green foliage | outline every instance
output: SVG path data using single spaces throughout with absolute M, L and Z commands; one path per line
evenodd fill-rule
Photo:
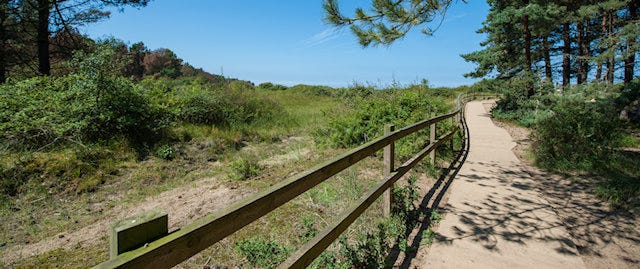
M 433 224 L 436 224 L 440 222 L 443 218 L 443 216 L 436 211 L 432 209 L 430 219 Z
M 319 86 L 305 85 L 299 84 L 289 88 L 289 91 L 304 93 L 305 94 L 315 96 L 332 96 L 335 94 L 336 90 L 330 87 L 324 86 Z
M 591 169 L 608 163 L 611 149 L 616 147 L 621 137 L 620 123 L 612 103 L 607 100 L 597 100 L 593 102 L 577 97 L 564 97 L 552 109 L 553 115 L 538 122 L 535 126 L 533 135 L 536 158 L 538 165 L 549 168 L 572 169 Z
M 597 187 L 595 193 L 596 195 L 609 202 L 612 206 L 621 208 L 638 210 L 640 207 L 640 180 L 636 177 L 623 177 L 625 176 L 606 180 Z M 637 166 L 640 163 L 636 163 Z
M 421 25 L 425 26 L 421 31 L 427 35 L 431 35 L 437 28 L 426 27 L 433 22 L 440 14 L 444 14 L 452 1 L 448 0 L 418 1 L 413 0 L 385 1 L 371 1 L 371 6 L 365 10 L 365 9 L 357 7 L 352 17 L 346 17 L 341 13 L 337 0 L 323 0 L 323 7 L 325 11 L 327 21 L 332 24 L 338 26 L 349 26 L 352 31 L 358 38 L 360 44 L 364 47 L 371 45 L 389 45 L 406 34 L 412 28 Z
M 28 186 L 46 186 L 48 193 L 80 193 L 93 191 L 111 176 L 117 174 L 118 170 L 114 163 L 133 158 L 130 152 L 119 153 L 107 146 L 82 147 L 71 148 L 55 154 L 37 153 L 27 153 L 4 156 L 0 165 L 0 195 L 15 196 L 25 191 Z
M 0 130 L 3 144 L 13 149 L 30 149 L 42 147 L 58 142 L 81 141 L 96 141 L 122 135 L 134 141 L 153 140 L 168 125 L 162 109 L 149 105 L 130 80 L 114 76 L 108 71 L 112 68 L 110 58 L 114 52 L 107 46 L 90 55 L 78 55 L 84 59 L 75 62 L 81 73 L 56 78 L 46 77 L 39 77 L 13 83 L 7 83 L 0 86 L 0 94 L 3 100 L 0 104 Z
M 548 109 L 553 103 L 553 96 L 549 95 L 549 90 L 546 84 L 537 85 L 536 91 L 538 94 L 532 98 L 527 97 L 527 88 L 531 80 L 519 78 L 516 78 L 501 82 L 497 82 L 492 86 L 501 89 L 503 97 L 497 102 L 497 106 L 492 112 L 493 116 L 500 119 L 515 121 L 524 126 L 529 127 L 538 121 L 549 116 L 552 112 Z
M 302 231 L 300 235 L 300 240 L 301 238 L 302 243 L 306 243 L 312 239 L 318 234 L 318 230 L 315 226 L 315 220 L 312 218 L 308 217 L 304 217 L 302 218 L 301 229 Z
M 399 236 L 405 236 L 406 228 L 401 219 L 396 216 L 391 218 L 387 218 L 376 226 L 372 231 L 361 233 L 358 241 L 353 244 L 348 243 L 343 237 L 339 242 L 342 247 L 341 252 L 353 268 L 386 268 L 386 259 L 390 252 L 395 239 Z
M 411 175 L 408 179 L 408 184 L 402 187 L 396 186 L 393 187 L 393 194 L 394 198 L 392 206 L 392 212 L 397 215 L 404 219 L 408 218 L 407 214 L 409 214 L 416 209 L 414 202 L 419 198 L 418 188 L 416 184 L 418 179 L 416 175 Z
M 141 85 L 146 96 L 150 101 L 158 106 L 164 107 L 171 112 L 176 121 L 194 124 L 202 124 L 222 126 L 235 126 L 244 124 L 267 123 L 277 117 L 285 115 L 284 109 L 277 103 L 267 98 L 261 98 L 253 93 L 253 86 L 247 82 L 239 81 L 231 82 L 227 88 L 222 85 L 215 85 L 196 78 L 185 78 L 176 80 L 160 79 L 147 79 L 142 81 Z
M 353 113 L 333 119 L 327 128 L 319 130 L 316 135 L 320 141 L 335 147 L 347 148 L 362 144 L 382 135 L 384 130 L 384 126 L 388 124 L 395 124 L 396 128 L 401 128 L 432 117 L 446 113 L 449 109 L 442 98 L 428 94 L 429 90 L 387 90 L 376 92 L 371 96 L 354 102 L 355 109 Z M 419 139 L 406 139 L 397 143 L 396 150 L 399 156 L 404 157 L 408 156 L 423 144 Z
M 289 89 L 285 86 L 277 84 L 273 84 L 269 82 L 265 82 L 258 85 L 258 89 L 259 88 L 263 90 L 276 91 L 285 90 Z
M 433 228 L 428 228 L 422 232 L 422 239 L 420 243 L 422 245 L 428 245 L 432 244 L 436 236 L 435 232 L 431 229 Z
M 258 163 L 256 159 L 251 157 L 244 157 L 246 158 L 241 158 L 229 164 L 232 171 L 229 176 L 231 179 L 238 180 L 245 180 L 257 176 L 262 169 L 262 168 Z
M 286 259 L 291 250 L 290 248 L 272 239 L 261 236 L 255 236 L 243 240 L 235 244 L 236 252 L 246 258 L 252 267 L 269 268 L 275 268 Z
M 156 155 L 160 158 L 167 160 L 171 160 L 175 158 L 176 156 L 176 152 L 172 146 L 167 144 L 166 144 L 159 146 L 156 151 Z

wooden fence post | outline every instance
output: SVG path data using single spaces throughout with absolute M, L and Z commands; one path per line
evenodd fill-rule
M 450 149 L 453 153 L 454 151 L 454 137 L 452 137 L 449 142 L 450 146 Z M 456 117 L 451 117 L 451 124 L 452 128 L 455 128 L 456 124 Z
M 110 258 L 114 259 L 119 255 L 130 250 L 137 248 L 158 238 L 168 234 L 168 215 L 159 209 L 154 209 L 129 218 L 112 223 L 110 231 Z
M 435 143 L 436 131 L 436 123 L 434 123 L 430 125 L 430 143 L 428 144 L 432 144 Z M 430 162 L 433 166 L 435 163 L 435 156 L 436 150 L 434 147 L 433 151 L 430 152 Z
M 384 165 L 384 178 L 390 175 L 395 169 L 394 165 L 395 149 L 395 141 L 384 147 L 383 161 Z M 383 193 L 383 216 L 387 217 L 390 216 L 393 200 L 393 185 Z M 390 124 L 386 126 L 384 131 L 385 135 L 395 131 L 395 125 Z

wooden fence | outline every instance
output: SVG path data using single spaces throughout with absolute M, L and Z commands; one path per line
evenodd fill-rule
M 93 268 L 170 268 L 189 258 L 242 228 L 338 173 L 380 150 L 384 149 L 384 180 L 366 193 L 354 207 L 350 208 L 324 230 L 302 247 L 280 266 L 280 268 L 305 268 L 317 257 L 371 205 L 384 193 L 384 214 L 389 214 L 393 198 L 390 189 L 396 181 L 428 155 L 433 164 L 436 148 L 449 141 L 453 144 L 453 136 L 459 131 L 464 119 L 464 104 L 469 100 L 477 98 L 478 94 L 465 94 L 458 97 L 456 101 L 457 107 L 455 111 L 416 123 L 395 131 L 392 125 L 386 127 L 384 135 L 344 154 L 328 162 L 285 180 L 253 196 L 237 202 L 226 208 L 205 216 L 171 233 L 167 233 L 166 224 L 166 216 L 153 215 L 153 221 L 161 219 L 159 229 L 157 222 L 145 229 L 145 221 L 140 221 L 136 224 L 112 231 L 111 259 L 96 266 Z M 398 167 L 394 167 L 394 142 L 425 128 L 430 128 L 429 143 L 416 155 Z M 137 241 L 127 243 L 135 249 L 122 249 L 114 239 L 119 232 L 126 232 L 131 229 L 136 229 L 143 232 L 143 236 L 134 236 Z M 456 123 L 453 131 L 436 139 L 436 124 L 449 119 Z M 148 239 L 160 237 L 148 243 Z M 156 231 L 150 233 L 150 229 Z

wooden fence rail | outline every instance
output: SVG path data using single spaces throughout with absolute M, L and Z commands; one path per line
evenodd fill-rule
M 478 96 L 468 94 L 459 96 L 456 102 L 457 108 L 453 112 L 422 121 L 395 131 L 390 125 L 383 136 L 356 148 L 328 162 L 285 180 L 253 196 L 237 202 L 226 208 L 202 217 L 194 222 L 150 242 L 146 242 L 149 238 L 142 236 L 137 248 L 131 250 L 113 251 L 111 259 L 95 266 L 94 268 L 170 268 L 189 258 L 228 236 L 338 173 L 380 150 L 385 148 L 385 179 L 363 197 L 357 205 L 347 211 L 334 223 L 302 247 L 280 266 L 280 268 L 304 268 L 326 249 L 339 235 L 379 197 L 386 191 L 390 196 L 384 199 L 385 203 L 384 208 L 390 211 L 391 195 L 389 191 L 393 184 L 429 153 L 433 163 L 435 149 L 447 141 L 451 142 L 465 116 L 461 113 L 467 100 Z M 394 170 L 393 144 L 398 140 L 425 128 L 430 128 L 430 143 L 415 156 Z M 435 140 L 435 124 L 450 118 L 458 122 L 453 131 Z

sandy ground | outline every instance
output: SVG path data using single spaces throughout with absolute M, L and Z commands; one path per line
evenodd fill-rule
M 149 198 L 139 204 L 114 207 L 104 214 L 102 220 L 78 230 L 66 232 L 40 241 L 32 244 L 12 246 L 1 253 L 3 261 L 8 264 L 27 257 L 44 253 L 60 248 L 68 249 L 73 247 L 91 245 L 96 243 L 96 236 L 109 236 L 109 228 L 112 221 L 126 218 L 153 209 L 161 209 L 169 215 L 169 231 L 174 230 L 206 214 L 225 207 L 251 193 L 247 190 L 233 189 L 220 184 L 218 179 L 210 178 L 205 178 L 187 185 L 160 194 Z
M 640 219 L 628 211 L 611 209 L 594 195 L 594 187 L 596 178 L 586 175 L 559 175 L 542 171 L 532 166 L 529 158 L 525 158 L 528 150 L 532 145 L 529 137 L 530 131 L 525 128 L 495 121 L 496 125 L 506 130 L 517 144 L 513 149 L 514 153 L 525 164 L 524 168 L 535 180 L 532 186 L 551 204 L 569 233 L 583 261 L 587 268 L 640 268 Z
M 640 221 L 630 212 L 611 209 L 593 194 L 594 178 L 583 175 L 566 176 L 549 173 L 533 167 L 528 152 L 531 146 L 530 133 L 528 129 L 499 122 L 493 122 L 508 133 L 510 141 L 498 143 L 508 147 L 517 159 L 505 166 L 495 161 L 501 159 L 497 151 L 484 148 L 490 153 L 475 157 L 471 153 L 465 165 L 481 164 L 489 169 L 462 169 L 451 189 L 451 200 L 446 204 L 447 214 L 436 230 L 439 239 L 432 246 L 420 248 L 408 266 L 406 262 L 399 268 L 472 268 L 483 267 L 508 268 L 640 268 Z M 477 115 L 487 117 L 494 104 L 486 101 L 481 103 L 484 111 L 478 110 Z M 480 141 L 471 141 L 485 147 L 492 143 L 484 144 Z M 479 162 L 476 157 L 487 160 Z M 473 199 L 477 196 L 484 196 L 480 199 Z M 507 195 L 510 191 L 516 195 Z M 456 199 L 464 202 L 455 203 Z M 491 191 L 483 193 L 482 189 Z
M 470 132 L 470 150 L 467 158 L 451 187 L 451 194 L 446 207 L 446 215 L 436 230 L 437 240 L 429 247 L 424 247 L 420 252 L 427 252 L 412 263 L 411 268 L 586 268 L 575 245 L 550 204 L 532 188 L 534 179 L 526 172 L 523 165 L 511 150 L 516 144 L 505 130 L 494 126 L 482 102 L 470 102 L 467 106 L 467 121 Z

